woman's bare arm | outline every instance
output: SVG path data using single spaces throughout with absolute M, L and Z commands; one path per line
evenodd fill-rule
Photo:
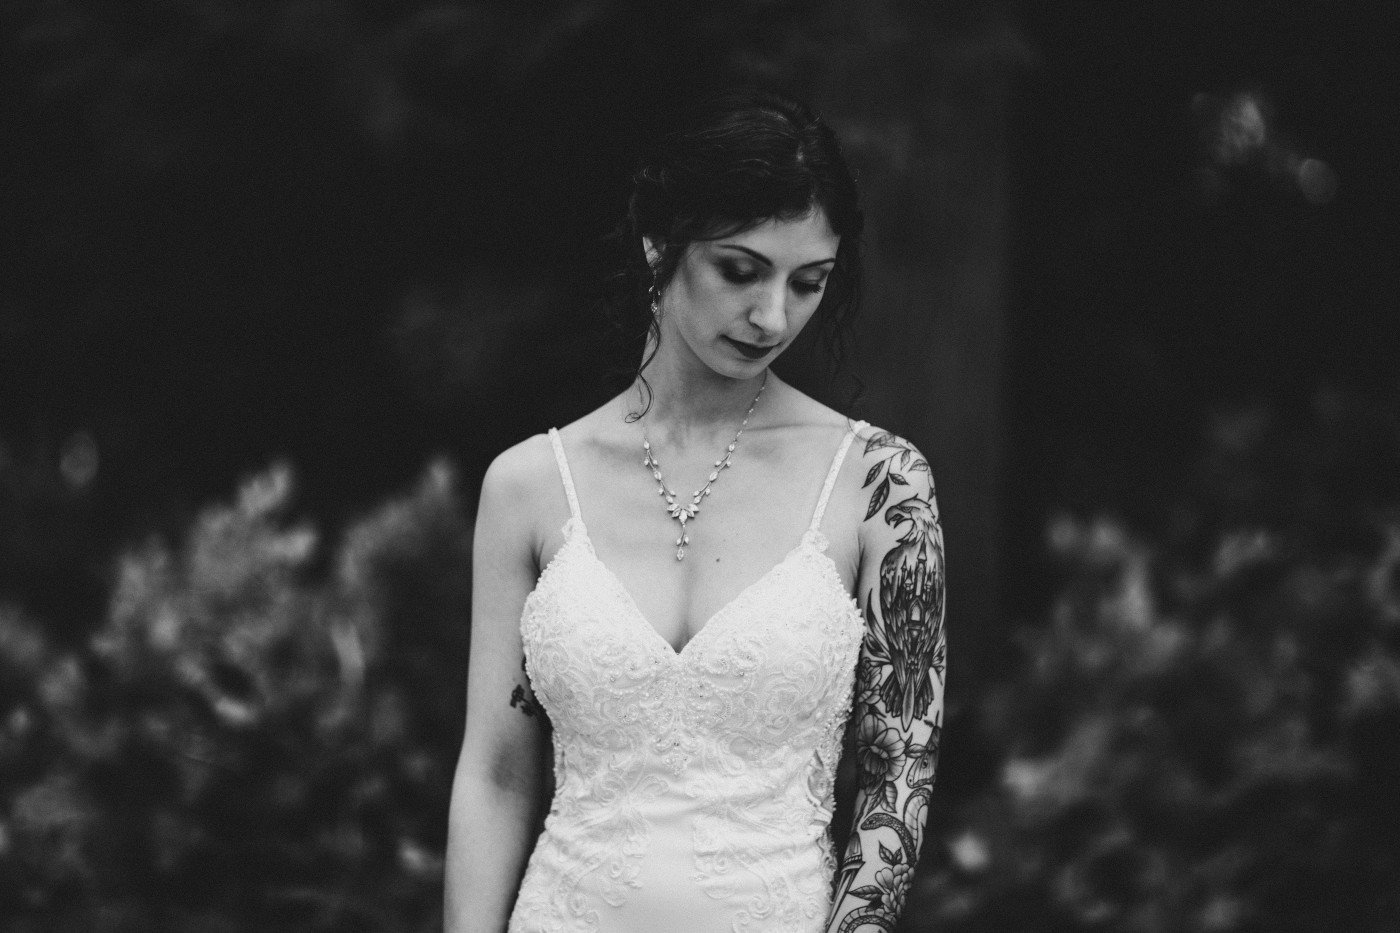
M 543 493 L 540 438 L 533 438 L 499 456 L 489 469 L 483 482 L 474 535 L 472 625 L 468 671 L 466 728 L 451 795 L 445 881 L 445 933 L 502 933 L 518 889 L 543 802 L 549 746 L 548 725 L 524 673 L 520 621 L 524 602 L 539 572 L 528 505 L 539 502 Z
M 901 912 L 923 840 L 930 793 L 934 781 L 941 730 L 946 645 L 944 626 L 944 557 L 942 532 L 928 463 L 911 444 L 884 431 L 863 440 L 867 515 L 861 526 L 861 557 L 857 587 L 866 627 L 857 673 L 855 717 L 858 784 L 851 837 L 839 870 L 828 933 L 869 933 L 874 930 L 893 931 Z

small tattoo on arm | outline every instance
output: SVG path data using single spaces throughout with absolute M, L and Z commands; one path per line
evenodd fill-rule
M 542 711 L 538 701 L 528 695 L 522 685 L 516 684 L 511 695 L 510 702 L 511 708 L 519 708 L 524 715 L 532 718 Z

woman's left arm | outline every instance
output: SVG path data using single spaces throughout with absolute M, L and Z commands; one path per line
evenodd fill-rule
M 856 593 L 867 625 L 856 675 L 856 746 L 858 782 L 850 840 L 839 870 L 827 933 L 869 933 L 874 930 L 893 931 L 903 908 L 923 839 L 938 756 L 942 720 L 946 646 L 944 622 L 944 548 L 934 486 L 927 460 L 908 442 L 884 431 L 864 439 L 865 515 L 860 534 L 861 552 Z

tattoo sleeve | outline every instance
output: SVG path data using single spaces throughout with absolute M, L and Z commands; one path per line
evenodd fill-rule
M 923 838 L 940 743 L 945 663 L 943 538 L 929 465 L 916 449 L 893 435 L 881 431 L 865 441 L 866 462 L 874 458 L 863 483 L 871 491 L 865 522 L 879 524 L 866 535 L 883 553 L 877 570 L 863 559 L 859 600 L 867 624 L 857 671 L 855 710 L 858 783 L 851 836 L 838 873 L 827 933 L 893 931 L 903 909 Z

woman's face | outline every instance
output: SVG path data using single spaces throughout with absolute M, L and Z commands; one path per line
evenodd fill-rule
M 806 216 L 791 220 L 769 220 L 731 236 L 689 244 L 661 299 L 662 347 L 669 343 L 720 375 L 741 379 L 751 378 L 761 372 L 792 342 L 814 314 L 835 261 L 840 239 L 831 229 L 824 212 L 818 207 Z

